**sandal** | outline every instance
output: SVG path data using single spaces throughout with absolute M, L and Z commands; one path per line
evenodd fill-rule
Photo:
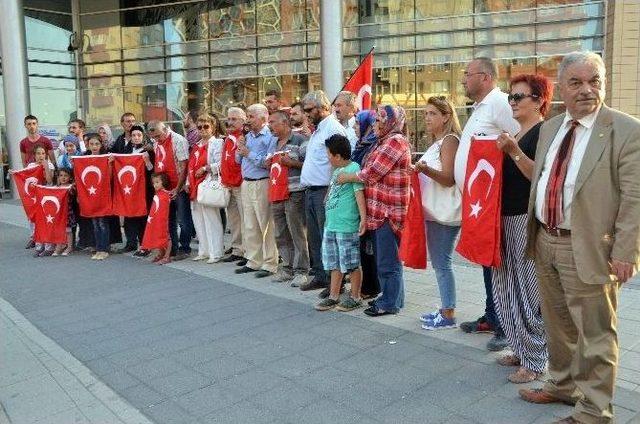
M 497 363 L 502 366 L 507 366 L 511 367 L 514 366 L 518 366 L 522 365 L 520 360 L 516 355 L 512 354 L 508 354 L 503 356 L 502 356 L 497 359 Z
M 528 369 L 524 367 L 520 367 L 516 372 L 509 375 L 508 379 L 511 383 L 518 384 L 528 383 L 533 381 L 537 379 L 541 374 Z
M 171 262 L 171 259 L 169 258 L 163 258 L 157 261 L 157 263 L 158 265 L 162 265 L 167 264 Z
M 73 250 L 69 245 L 67 248 L 62 251 L 61 256 L 69 256 L 69 255 Z

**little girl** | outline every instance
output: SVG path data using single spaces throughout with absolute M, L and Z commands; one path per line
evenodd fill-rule
M 168 222 L 170 199 L 170 194 L 167 189 L 169 186 L 169 180 L 166 173 L 154 173 L 151 178 L 155 194 L 152 201 L 142 243 L 142 249 L 149 251 L 154 249 L 158 249 L 158 254 L 154 257 L 153 262 L 157 262 L 159 266 L 170 262 L 171 240 L 169 235 Z
M 39 166 L 43 166 L 45 174 L 45 181 L 46 185 L 51 185 L 53 180 L 53 175 L 55 168 L 53 164 L 49 160 L 47 152 L 43 146 L 36 146 L 33 151 L 34 153 L 35 162 L 27 164 L 26 168 L 29 168 Z M 54 250 L 54 245 L 49 243 L 34 243 L 35 248 L 34 257 L 52 256 Z M 34 223 L 30 221 L 30 225 L 32 232 L 32 240 L 33 238 L 33 231 L 35 227 Z
M 93 229 L 96 253 L 90 258 L 93 260 L 104 260 L 109 256 L 110 238 L 110 233 L 108 217 L 95 217 L 91 219 Z M 88 149 L 86 154 L 97 155 L 105 153 L 101 140 L 98 135 L 92 135 L 88 141 Z
M 64 145 L 65 152 L 57 158 L 57 162 L 58 168 L 66 168 L 73 169 L 71 157 L 76 156 L 82 155 L 78 147 L 78 140 L 76 136 L 69 134 L 64 137 L 62 141 Z
M 70 185 L 72 186 L 69 192 L 68 201 L 69 205 L 66 231 L 67 237 L 67 243 L 57 244 L 53 253 L 52 256 L 68 256 L 72 250 L 73 246 L 73 242 L 76 225 L 76 216 L 75 211 L 76 207 L 75 192 L 75 187 L 73 184 L 73 172 L 68 168 L 59 168 L 57 172 L 57 186 L 66 186 Z

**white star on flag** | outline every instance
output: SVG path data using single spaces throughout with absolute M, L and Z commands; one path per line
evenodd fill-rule
M 131 194 L 131 187 L 127 185 L 126 184 L 123 188 L 125 194 Z
M 158 169 L 161 170 L 165 167 L 164 166 L 163 161 L 159 161 L 157 165 Z
M 275 185 L 276 185 L 277 181 L 276 178 L 273 178 L 272 180 L 272 184 Z
M 36 201 L 36 197 L 33 197 L 31 198 L 35 205 Z
M 147 221 L 147 223 L 151 223 L 152 217 L 153 216 L 148 216 Z
M 480 204 L 480 203 L 479 199 L 475 204 L 472 204 L 470 205 L 472 210 L 469 216 L 474 216 L 478 219 L 478 215 L 482 208 Z
M 48 215 L 44 218 L 46 218 L 47 223 L 53 223 L 54 219 L 54 217 L 50 215 Z
M 88 189 L 90 195 L 95 195 L 97 191 L 97 190 L 94 186 L 90 186 Z

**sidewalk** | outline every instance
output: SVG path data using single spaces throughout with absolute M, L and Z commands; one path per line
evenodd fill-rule
M 195 263 L 187 260 L 160 267 L 117 254 L 97 266 L 81 253 L 65 259 L 47 258 L 35 260 L 19 250 L 26 225 L 19 206 L 0 201 L 0 221 L 14 226 L 2 225 L 4 247 L 10 243 L 4 258 L 0 257 L 4 275 L 0 279 L 0 296 L 8 300 L 45 334 L 73 355 L 75 359 L 54 343 L 31 343 L 15 325 L 25 318 L 1 316 L 3 340 L 11 340 L 2 348 L 16 350 L 13 354 L 0 353 L 0 398 L 10 418 L 21 411 L 34 411 L 28 404 L 30 383 L 59 400 L 45 414 L 51 424 L 74 422 L 51 420 L 55 413 L 80 414 L 78 423 L 145 422 L 124 420 L 129 415 L 112 412 L 135 408 L 158 423 L 260 422 L 297 423 L 303 422 L 422 423 L 545 423 L 568 414 L 569 407 L 529 405 L 517 399 L 517 386 L 505 382 L 508 371 L 495 365 L 496 355 L 485 350 L 487 335 L 467 335 L 458 330 L 427 332 L 420 329 L 417 314 L 438 304 L 438 293 L 433 272 L 405 270 L 406 306 L 400 315 L 372 319 L 361 313 L 313 312 L 317 292 L 302 292 L 282 284 L 235 275 L 231 265 Z M 615 403 L 618 423 L 640 422 L 640 285 L 637 278 L 622 290 L 619 307 L 621 356 Z M 484 293 L 480 269 L 456 259 L 454 269 L 458 286 L 458 320 L 474 319 L 483 312 Z M 31 280 L 62 262 L 77 272 L 65 281 L 51 281 L 48 287 Z M 66 357 L 76 362 L 62 368 L 77 376 L 57 381 L 46 366 L 52 360 L 33 361 L 43 357 Z M 78 406 L 94 404 L 116 416 L 118 420 L 97 420 Z M 102 380 L 114 391 L 96 401 L 94 387 L 104 387 Z M 3 384 L 14 369 L 23 383 Z M 335 414 L 326 415 L 320 406 L 335 405 Z M 5 269 L 22 276 L 24 283 L 15 282 Z M 74 389 L 60 390 L 75 378 L 80 381 Z M 69 402 L 69 392 L 86 396 Z M 107 403 L 109 399 L 117 399 L 117 407 Z

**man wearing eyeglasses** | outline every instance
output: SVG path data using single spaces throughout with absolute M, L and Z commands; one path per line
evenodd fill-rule
M 497 86 L 498 74 L 498 69 L 496 65 L 490 58 L 478 57 L 469 62 L 463 75 L 462 82 L 467 97 L 474 101 L 472 113 L 464 127 L 455 159 L 454 168 L 454 177 L 458 187 L 462 192 L 464 184 L 467 162 L 472 136 L 477 135 L 497 136 L 505 132 L 515 136 L 519 130 L 519 124 L 513 117 L 512 111 L 507 99 L 507 94 L 502 92 Z M 483 267 L 483 276 L 486 294 L 485 314 L 475 321 L 461 323 L 460 328 L 466 333 L 493 332 L 495 336 L 487 343 L 487 348 L 492 351 L 499 351 L 507 347 L 507 342 L 495 311 L 492 292 L 492 279 L 490 267 Z
M 314 125 L 315 129 L 308 142 L 304 161 L 301 172 L 300 181 L 305 188 L 305 194 L 307 234 L 312 270 L 314 276 L 312 280 L 302 284 L 299 288 L 304 291 L 328 288 L 329 279 L 323 267 L 321 250 L 325 219 L 325 207 L 324 202 L 331 177 L 332 168 L 326 151 L 325 140 L 336 134 L 346 136 L 346 130 L 331 111 L 331 104 L 323 91 L 317 90 L 306 94 L 302 101 L 303 109 L 310 123 Z
M 69 133 L 77 137 L 79 144 L 80 151 L 83 153 L 86 152 L 86 146 L 84 140 L 84 133 L 86 125 L 84 121 L 80 119 L 74 119 L 68 122 L 68 129 Z M 59 146 L 60 151 L 64 154 L 64 143 L 61 143 Z

